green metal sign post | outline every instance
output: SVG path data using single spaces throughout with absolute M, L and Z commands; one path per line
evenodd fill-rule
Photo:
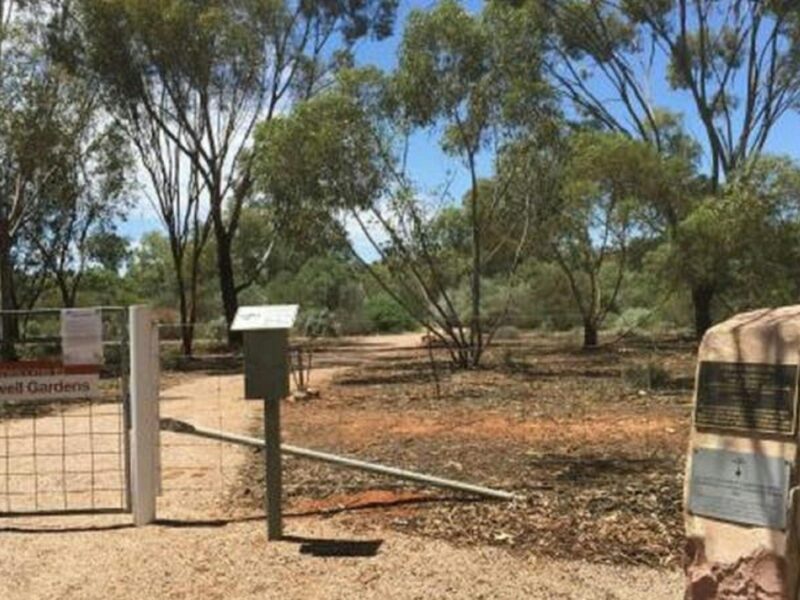
M 265 507 L 267 518 L 267 540 L 279 540 L 283 537 L 282 526 L 282 467 L 280 431 L 280 399 L 264 399 L 264 432 L 265 454 Z
M 295 320 L 298 309 L 297 305 L 240 307 L 230 329 L 244 332 L 245 398 L 262 400 L 264 404 L 265 488 L 265 507 L 267 519 L 267 540 L 279 540 L 283 537 L 282 524 L 282 477 L 280 403 L 289 393 L 289 360 L 288 333 Z

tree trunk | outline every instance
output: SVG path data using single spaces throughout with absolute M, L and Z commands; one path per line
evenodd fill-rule
M 472 263 L 471 284 L 471 314 L 470 335 L 472 358 L 472 366 L 477 367 L 480 362 L 483 349 L 483 335 L 481 317 L 481 273 L 482 269 L 481 236 L 481 219 L 478 193 L 478 183 L 474 159 L 474 155 L 470 154 L 469 161 L 472 187 L 471 192 Z
M 692 288 L 692 299 L 694 311 L 694 322 L 696 338 L 700 340 L 713 323 L 711 304 L 714 296 L 714 290 L 712 286 L 697 285 Z
M 191 357 L 193 350 L 193 344 L 192 327 L 188 323 L 183 325 L 181 329 L 182 347 L 182 353 L 184 357 Z
M 70 308 L 74 307 L 75 303 L 75 294 L 72 293 L 68 281 L 67 281 L 61 277 L 56 277 L 57 283 L 61 297 L 62 305 L 66 308 Z
M 221 213 L 215 210 L 213 218 L 214 229 L 216 242 L 217 262 L 218 273 L 223 310 L 228 328 L 228 342 L 232 345 L 238 345 L 240 337 L 231 332 L 230 328 L 238 307 L 238 302 L 234 274 L 232 254 L 232 239 L 225 227 Z
M 175 231 L 171 225 L 168 228 L 169 239 L 175 277 L 175 291 L 177 292 L 179 305 L 179 325 L 181 340 L 182 354 L 185 358 L 191 356 L 192 350 L 192 346 L 191 327 L 188 321 L 188 306 L 183 264 L 183 254 L 180 242 Z
M 189 322 L 189 313 L 187 300 L 187 296 L 184 283 L 181 276 L 176 277 L 179 297 L 179 306 L 180 326 L 182 345 L 182 350 L 183 356 L 188 357 L 192 355 L 192 340 L 191 331 L 194 325 Z
M 11 262 L 11 243 L 8 220 L 3 217 L 0 221 L 0 307 L 3 311 L 1 320 L 2 326 L 0 349 L 0 354 L 3 360 L 16 360 L 15 342 L 18 337 L 17 316 L 11 312 L 16 308 L 14 300 L 14 289 L 13 266 Z
M 193 343 L 195 336 L 196 312 L 193 304 L 189 313 L 189 319 L 187 323 L 187 327 L 184 328 L 183 333 L 183 338 L 184 356 L 193 356 Z
M 584 334 L 583 349 L 589 349 L 597 347 L 598 343 L 598 326 L 592 321 L 586 320 L 584 323 Z
M 197 319 L 197 256 L 193 253 L 192 258 L 193 262 L 192 267 L 188 297 L 183 292 L 181 300 L 185 308 L 181 309 L 187 313 L 181 317 L 183 325 L 182 330 L 182 339 L 184 356 L 191 356 L 193 352 L 193 342 L 195 335 L 195 327 Z
M 201 241 L 198 235 L 196 228 L 193 234 L 194 238 L 191 255 L 189 291 L 188 294 L 188 316 L 186 320 L 188 327 L 185 328 L 184 347 L 187 356 L 190 356 L 193 350 L 193 341 L 195 337 L 195 328 L 197 321 L 198 289 L 199 265 L 205 240 L 205 235 Z

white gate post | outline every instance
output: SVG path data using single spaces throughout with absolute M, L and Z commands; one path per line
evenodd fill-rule
M 145 306 L 132 306 L 130 310 L 129 320 L 130 342 L 130 400 L 131 420 L 130 443 L 131 479 L 130 484 L 133 519 L 136 526 L 145 525 L 154 521 L 156 516 L 156 497 L 159 485 L 159 454 L 158 363 L 157 345 L 152 341 L 157 335 L 150 307 Z

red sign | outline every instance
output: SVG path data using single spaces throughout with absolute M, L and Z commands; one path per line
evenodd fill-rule
M 91 398 L 98 395 L 99 365 L 66 365 L 56 361 L 37 360 L 32 361 L 0 362 L 0 402 L 10 400 L 43 400 Z

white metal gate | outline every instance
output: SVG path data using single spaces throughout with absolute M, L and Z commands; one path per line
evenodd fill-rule
M 134 484 L 157 474 L 142 474 L 143 469 L 154 470 L 149 461 L 132 460 L 132 445 L 143 452 L 141 439 L 131 435 L 135 415 L 131 404 L 131 365 L 137 364 L 131 355 L 137 348 L 131 344 L 131 328 L 137 308 L 103 307 L 98 309 L 102 325 L 102 361 L 96 366 L 64 366 L 59 309 L 0 312 L 0 320 L 9 334 L 0 341 L 3 353 L 0 363 L 0 386 L 9 386 L 0 393 L 0 516 L 47 515 L 78 513 L 127 513 L 135 510 Z M 42 380 L 53 381 L 52 372 L 67 375 L 63 379 L 81 381 L 82 373 L 91 383 L 93 392 L 82 395 L 82 384 L 64 383 L 46 398 L 26 398 L 26 392 L 38 386 L 36 373 L 47 374 Z M 158 374 L 142 372 L 138 386 L 140 397 L 156 394 L 155 385 L 148 382 Z M 34 373 L 24 381 L 8 376 L 19 372 Z M 138 363 L 146 372 L 148 354 L 140 353 Z M 139 315 L 141 323 L 149 324 L 149 310 Z M 147 339 L 147 352 L 152 352 L 154 345 Z

